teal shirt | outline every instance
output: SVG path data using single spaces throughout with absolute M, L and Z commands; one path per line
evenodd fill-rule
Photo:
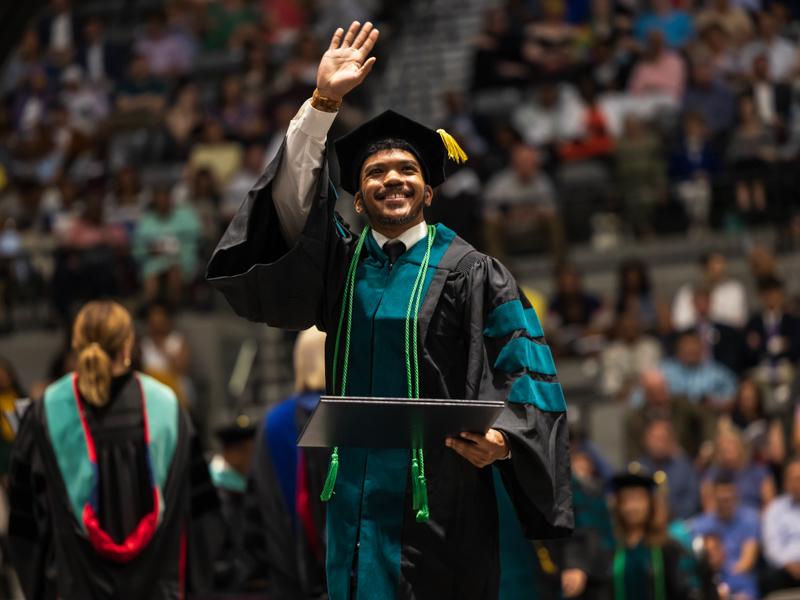
M 163 217 L 151 210 L 143 215 L 134 233 L 134 256 L 141 264 L 143 277 L 157 276 L 164 273 L 174 266 L 179 266 L 183 281 L 191 281 L 197 273 L 198 257 L 198 244 L 201 232 L 201 224 L 196 211 L 193 206 L 179 206 L 172 210 L 168 216 Z M 153 248 L 161 248 L 164 252 L 157 254 L 153 253 Z

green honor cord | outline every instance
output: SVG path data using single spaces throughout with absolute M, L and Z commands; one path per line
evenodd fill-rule
M 653 567 L 655 600 L 666 600 L 666 591 L 663 555 L 662 549 L 657 546 L 651 547 L 651 559 Z M 619 545 L 614 558 L 614 586 L 615 590 L 614 594 L 615 600 L 626 600 L 625 581 L 626 547 Z
M 436 234 L 436 228 L 429 225 L 426 250 L 411 294 L 405 325 L 405 348 L 409 398 L 419 398 L 418 335 L 418 314 L 433 242 Z M 362 232 L 349 267 L 343 298 L 342 309 L 338 326 L 334 354 L 332 374 L 332 389 L 334 394 L 336 389 L 336 372 L 342 329 L 347 312 L 347 323 L 340 395 L 345 396 L 348 365 L 355 279 L 356 272 L 361 252 L 369 229 L 368 225 Z M 412 474 L 413 508 L 417 511 L 416 522 L 426 522 L 429 518 L 429 511 L 425 478 L 423 449 L 412 449 Z M 329 470 L 321 498 L 324 502 L 332 497 L 338 470 L 338 447 L 334 447 Z M 413 377 L 412 374 L 412 352 L 413 354 Z

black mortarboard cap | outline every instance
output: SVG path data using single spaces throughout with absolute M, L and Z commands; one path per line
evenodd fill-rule
M 252 425 L 249 418 L 245 415 L 241 415 L 232 423 L 216 430 L 215 434 L 222 444 L 226 446 L 249 439 L 254 437 L 256 433 L 256 427 Z
M 611 481 L 611 486 L 615 493 L 624 488 L 637 487 L 653 490 L 660 482 L 655 478 L 638 462 L 631 462 L 628 467 L 628 471 L 619 474 L 613 477 Z M 658 475 L 664 475 L 660 471 Z
M 466 160 L 466 156 L 453 138 L 442 129 L 435 131 L 391 110 L 387 110 L 334 142 L 340 167 L 340 186 L 353 195 L 360 189 L 360 171 L 364 161 L 368 156 L 367 148 L 370 144 L 389 139 L 403 140 L 411 146 L 421 164 L 427 184 L 436 187 L 445 181 L 444 165 L 447 157 L 457 161 Z

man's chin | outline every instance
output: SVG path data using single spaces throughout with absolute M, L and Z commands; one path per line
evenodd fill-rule
M 371 225 L 378 225 L 386 227 L 402 227 L 414 223 L 419 217 L 422 210 L 421 206 L 416 210 L 412 210 L 404 212 L 400 211 L 379 212 L 375 211 L 367 211 L 368 218 Z

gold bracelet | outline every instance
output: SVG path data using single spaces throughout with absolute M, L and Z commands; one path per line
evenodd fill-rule
M 311 106 L 318 110 L 331 113 L 338 112 L 340 106 L 342 102 L 341 100 L 335 100 L 321 96 L 319 94 L 317 89 L 315 89 L 311 99 Z

